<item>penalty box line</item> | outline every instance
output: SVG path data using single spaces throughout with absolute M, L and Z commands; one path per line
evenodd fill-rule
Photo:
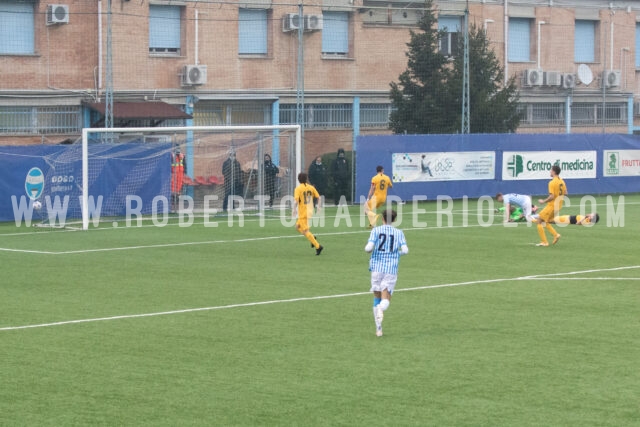
M 281 239 L 300 238 L 305 236 L 297 234 L 292 235 L 249 238 L 229 240 L 216 240 L 193 242 L 181 242 L 160 244 L 117 247 L 88 249 L 64 251 L 59 251 L 55 252 L 51 251 L 25 250 L 21 249 L 3 248 L 0 247 L 0 251 L 5 251 L 27 253 L 50 255 L 65 255 L 128 250 L 150 249 L 159 248 L 176 247 L 200 245 L 207 245 L 223 243 L 233 243 L 254 242 L 268 240 Z M 402 228 L 403 231 L 432 230 L 481 227 L 487 227 L 500 226 L 503 224 L 493 224 L 486 226 L 478 225 L 431 227 Z M 316 231 L 319 235 L 326 236 L 336 236 L 354 234 L 369 234 L 371 230 L 367 229 L 365 230 L 360 230 L 337 232 L 328 232 Z
M 107 321 L 153 317 L 218 310 L 288 303 L 344 298 L 357 296 L 370 295 L 370 291 L 341 294 L 273 300 L 205 307 L 137 314 L 121 315 L 105 317 L 82 319 L 36 324 L 4 327 L 0 327 L 0 331 L 7 331 L 40 328 Z M 506 282 L 511 281 L 534 280 L 561 275 L 574 275 L 595 272 L 615 271 L 640 268 L 640 265 L 600 269 L 538 275 L 491 279 L 432 285 L 428 285 L 417 287 L 398 289 L 394 292 L 405 292 L 474 285 L 482 284 Z M 583 279 L 587 280 L 590 278 L 586 277 Z

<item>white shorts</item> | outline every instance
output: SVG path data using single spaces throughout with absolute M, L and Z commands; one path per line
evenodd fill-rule
M 390 294 L 392 294 L 396 284 L 397 279 L 397 275 L 379 272 L 371 272 L 371 287 L 370 291 L 382 291 L 386 288 Z
M 531 221 L 532 209 L 532 201 L 531 197 L 527 196 L 526 199 L 525 197 L 526 201 L 521 207 L 523 211 L 524 217 L 525 217 L 527 221 Z

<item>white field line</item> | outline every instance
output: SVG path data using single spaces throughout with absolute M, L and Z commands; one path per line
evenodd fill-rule
M 27 325 L 0 327 L 0 331 L 5 331 L 40 328 L 85 323 L 161 316 L 207 311 L 208 311 L 276 304 L 342 298 L 365 295 L 369 295 L 371 292 L 354 292 L 356 293 L 339 294 L 309 297 L 300 297 L 296 298 L 243 303 L 225 305 L 175 310 L 170 311 L 135 314 L 73 320 Z M 417 287 L 398 289 L 394 292 L 403 292 L 443 288 L 512 281 L 531 280 L 543 279 L 549 276 L 553 276 L 561 274 L 573 275 L 594 272 L 614 271 L 619 270 L 640 268 L 640 265 L 636 266 L 631 266 L 592 270 L 579 271 L 563 273 L 546 274 L 531 276 L 523 276 L 511 278 L 502 278 L 433 285 L 428 285 Z M 585 277 L 584 280 L 588 280 L 591 278 Z
M 82 231 L 87 232 L 113 231 L 149 228 L 158 228 L 182 226 L 177 219 L 161 226 L 150 224 L 144 225 L 144 223 L 152 221 L 152 218 L 142 218 L 143 225 L 120 226 L 114 227 L 105 226 L 98 228 L 91 228 L 84 230 L 66 225 L 64 229 L 41 230 L 29 232 L 0 234 L 0 237 L 15 237 L 46 234 L 51 233 L 65 233 Z M 282 216 L 272 216 L 261 218 L 253 218 L 256 214 L 244 214 L 243 222 L 276 221 L 280 221 L 284 219 L 291 221 L 290 215 Z M 216 222 L 221 226 L 228 222 L 227 216 L 214 216 L 208 220 Z M 360 217 L 351 215 L 353 227 L 360 227 Z M 104 225 L 114 223 L 121 224 L 126 223 L 126 220 L 118 221 L 103 221 Z M 337 215 L 324 216 L 325 224 L 337 217 Z M 194 221 L 194 223 L 188 227 L 203 226 L 205 221 Z M 237 216 L 232 216 L 234 225 L 239 221 Z M 451 211 L 452 214 L 464 213 L 466 211 Z M 346 221 L 341 215 L 339 225 Z M 130 222 L 135 225 L 135 219 Z M 436 214 L 436 212 L 426 212 L 430 213 Z M 438 228 L 448 228 L 443 226 Z M 208 229 L 214 227 L 204 227 Z M 443 213 L 442 216 L 448 215 Z M 363 218 L 363 226 L 365 226 Z
M 102 248 L 52 252 L 50 251 L 42 251 L 5 248 L 0 247 L 0 251 L 31 253 L 49 255 L 63 255 L 128 250 L 162 248 L 201 245 L 206 245 L 224 243 L 232 243 L 251 242 L 278 239 L 300 238 L 305 236 L 296 234 L 281 236 L 273 236 L 250 238 L 227 240 L 215 240 L 191 242 L 183 242 L 147 245 L 128 246 L 120 247 Z M 481 227 L 488 227 L 483 225 L 468 225 L 466 226 L 426 227 L 408 228 L 402 228 L 403 231 L 430 230 Z M 368 234 L 372 231 L 368 229 L 360 230 L 324 233 L 316 231 L 318 235 L 327 236 L 331 236 L 355 234 Z M 500 224 L 493 224 L 488 226 L 503 226 L 501 222 Z
M 624 266 L 620 267 L 616 267 L 604 269 L 597 269 L 577 271 L 573 272 L 561 273 L 551 273 L 539 275 L 526 276 L 522 278 L 526 280 L 544 277 L 549 278 L 555 276 L 576 275 L 580 274 L 597 273 L 605 271 L 617 271 L 640 268 L 640 266 Z
M 49 255 L 53 255 L 58 254 L 55 252 L 44 251 L 32 250 L 26 250 L 20 249 L 4 248 L 0 247 L 0 251 L 13 252 L 25 253 L 44 254 Z
M 624 281 L 640 280 L 640 277 L 539 277 L 541 278 L 534 277 L 527 280 L 564 280 L 562 281 L 571 280 L 598 280 L 615 281 L 619 280 Z

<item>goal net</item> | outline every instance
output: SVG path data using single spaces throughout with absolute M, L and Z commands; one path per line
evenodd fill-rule
M 300 128 L 296 125 L 268 126 L 217 126 L 142 128 L 82 129 L 82 146 L 74 145 L 51 161 L 44 182 L 56 182 L 46 187 L 41 200 L 50 199 L 42 203 L 42 216 L 51 220 L 55 219 L 49 211 L 64 209 L 68 218 L 81 218 L 83 230 L 98 224 L 100 220 L 143 215 L 164 215 L 187 210 L 192 213 L 221 212 L 227 209 L 257 210 L 278 207 L 284 196 L 293 196 L 297 174 L 301 171 L 300 158 L 301 149 Z

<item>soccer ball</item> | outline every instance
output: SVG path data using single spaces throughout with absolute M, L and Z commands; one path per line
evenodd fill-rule
M 33 203 L 33 208 L 36 210 L 40 210 L 42 207 L 42 203 L 40 201 L 36 200 Z

